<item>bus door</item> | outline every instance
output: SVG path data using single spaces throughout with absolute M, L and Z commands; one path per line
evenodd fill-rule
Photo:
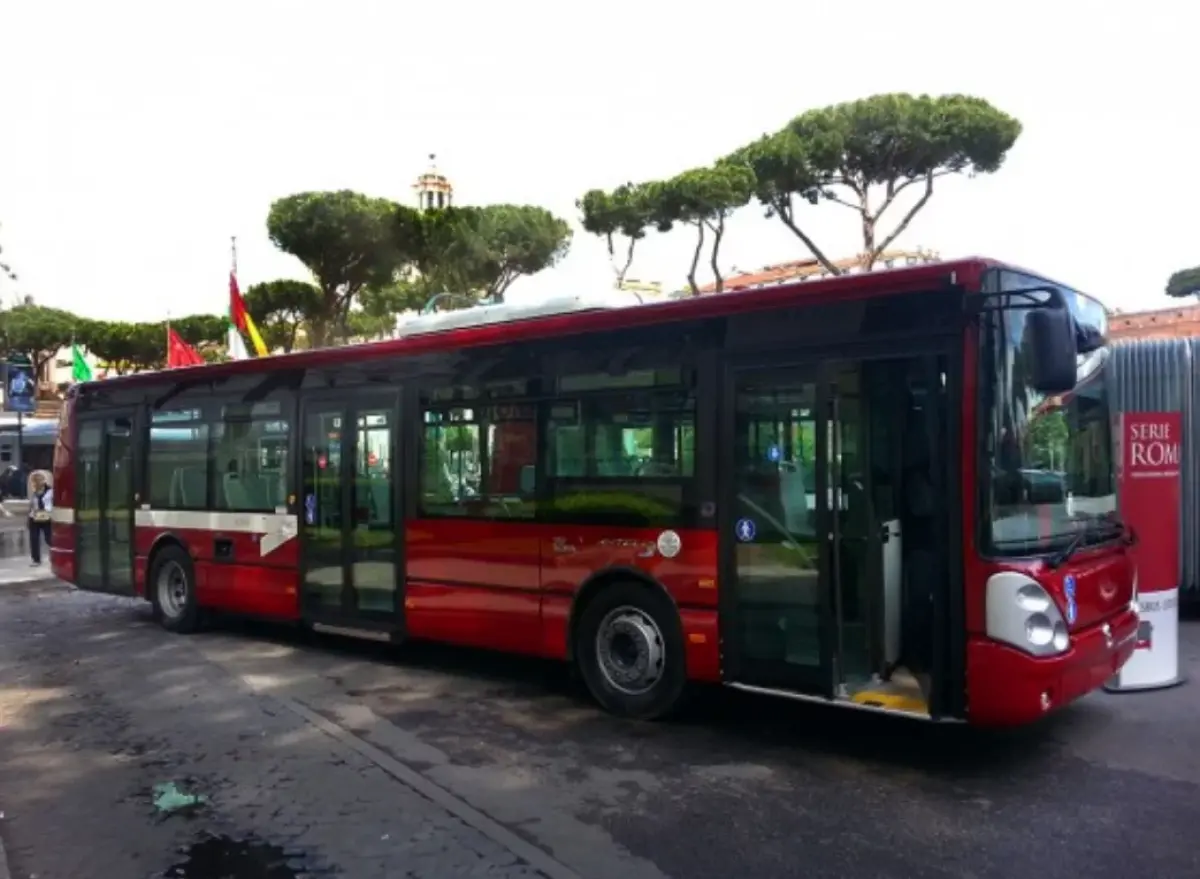
M 75 468 L 76 503 L 75 507 L 77 584 L 82 588 L 130 596 L 134 592 L 133 569 L 133 444 L 134 434 L 132 413 L 120 414 L 108 413 L 103 416 L 83 416 L 80 421 Z
M 322 628 L 358 634 L 373 632 L 384 638 L 401 628 L 403 611 L 403 521 L 398 480 L 402 472 L 399 423 L 399 394 L 393 391 L 365 393 L 348 391 L 335 398 L 307 398 L 301 402 L 301 453 L 298 457 L 301 554 L 301 608 L 303 617 Z
M 720 472 L 722 638 L 725 645 L 725 678 L 731 682 L 833 697 L 835 687 L 835 608 L 833 603 L 829 463 L 832 455 L 830 425 L 830 383 L 823 365 L 758 364 L 727 368 L 724 385 L 720 449 L 727 464 Z

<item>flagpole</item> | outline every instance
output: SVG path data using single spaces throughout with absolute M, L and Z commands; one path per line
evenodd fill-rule
M 237 236 L 231 236 L 231 271 L 236 277 L 237 271 Z

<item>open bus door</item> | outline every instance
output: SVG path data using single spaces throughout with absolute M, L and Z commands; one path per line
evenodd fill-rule
M 830 498 L 829 384 L 822 365 L 732 365 L 726 372 L 721 447 L 727 449 L 731 465 L 720 475 L 723 626 L 726 680 L 749 686 L 798 692 L 833 698 L 835 687 L 835 609 L 833 605 Z

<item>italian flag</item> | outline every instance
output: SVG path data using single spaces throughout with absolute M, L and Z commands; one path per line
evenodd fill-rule
M 228 316 L 227 345 L 228 354 L 231 359 L 240 360 L 248 359 L 249 355 L 243 337 L 243 333 L 251 340 L 256 356 L 266 356 L 268 351 L 256 327 L 247 310 L 239 290 L 236 274 L 230 271 L 230 303 Z

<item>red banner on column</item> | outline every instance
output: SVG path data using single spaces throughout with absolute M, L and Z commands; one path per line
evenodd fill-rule
M 1153 413 L 1124 413 L 1121 437 L 1121 460 L 1119 492 L 1122 518 L 1136 531 L 1139 543 L 1133 548 L 1141 594 L 1176 589 L 1179 585 L 1179 541 L 1181 484 L 1182 420 L 1179 412 L 1157 412 Z
M 1179 683 L 1178 615 L 1179 559 L 1180 554 L 1182 419 L 1179 412 L 1124 413 L 1118 434 L 1119 490 L 1122 517 L 1134 530 L 1138 539 L 1131 552 L 1137 569 L 1139 624 L 1134 654 L 1105 688 L 1116 692 L 1162 688 Z

